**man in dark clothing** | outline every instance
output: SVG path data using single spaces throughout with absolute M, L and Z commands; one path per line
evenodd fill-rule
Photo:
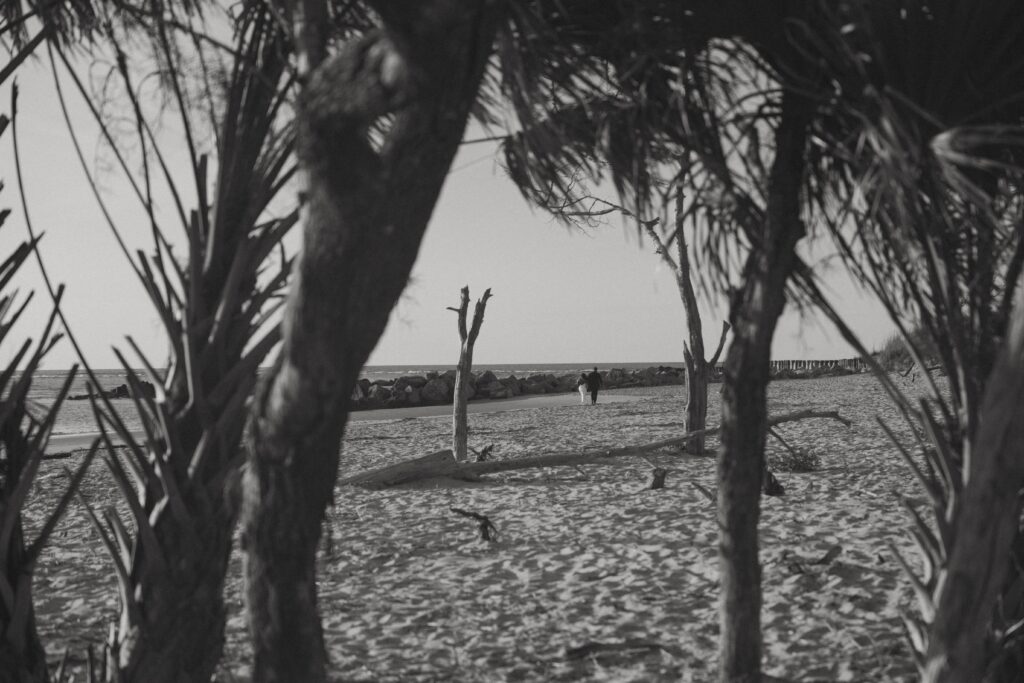
M 603 381 L 601 376 L 596 367 L 595 367 L 592 372 L 587 375 L 587 387 L 590 392 L 592 405 L 596 404 L 599 389 L 602 387 Z

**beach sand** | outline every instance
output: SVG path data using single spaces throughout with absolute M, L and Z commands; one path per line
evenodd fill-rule
M 717 559 L 715 507 L 693 484 L 715 489 L 715 458 L 682 460 L 667 452 L 648 457 L 651 462 L 671 469 L 665 490 L 645 491 L 651 463 L 628 457 L 615 464 L 516 471 L 492 477 L 491 484 L 432 488 L 423 486 L 376 492 L 339 486 L 336 507 L 329 512 L 319 566 L 321 607 L 334 680 L 395 681 L 713 681 L 717 627 Z M 895 411 L 870 376 L 772 382 L 769 394 L 772 415 L 807 408 L 836 409 L 855 423 L 849 429 L 834 421 L 810 420 L 780 427 L 790 445 L 813 449 L 823 460 L 820 472 L 779 474 L 787 495 L 762 500 L 761 555 L 763 565 L 765 670 L 777 676 L 800 681 L 911 681 L 913 670 L 899 620 L 900 610 L 913 610 L 912 592 L 888 548 L 890 541 L 912 558 L 896 493 L 920 496 L 909 471 L 874 420 L 877 414 L 902 433 Z M 617 447 L 675 437 L 681 433 L 683 387 L 666 387 L 609 392 L 597 406 L 579 406 L 578 396 L 506 401 L 502 409 L 470 415 L 470 446 L 495 445 L 494 458 Z M 52 655 L 99 641 L 116 615 L 116 594 L 108 562 L 79 505 L 74 505 L 40 563 L 35 590 L 41 633 Z M 343 447 L 341 477 L 449 447 L 450 414 L 434 416 L 355 414 Z M 235 552 L 226 591 L 230 610 L 224 680 L 247 680 L 249 655 L 241 594 L 240 560 Z M 27 516 L 35 525 L 65 479 L 62 467 L 73 460 L 45 462 Z M 114 500 L 114 486 L 99 462 L 85 481 L 84 494 L 99 506 Z M 488 515 L 499 531 L 496 543 L 481 542 L 474 523 L 449 511 L 451 505 Z M 712 386 L 710 420 L 717 423 L 718 386 Z
M 579 405 L 580 401 L 577 393 L 568 394 L 522 396 L 506 399 L 484 400 L 467 403 L 467 412 L 471 414 Z M 449 404 L 350 412 L 349 422 L 388 421 L 425 417 L 451 416 L 452 408 Z M 96 432 L 95 433 L 59 434 L 50 438 L 46 451 L 50 455 L 60 455 L 90 448 L 97 436 Z M 601 403 L 615 403 L 637 401 L 642 397 L 628 394 L 607 394 L 601 396 Z M 144 431 L 132 431 L 132 436 L 140 441 L 144 436 Z M 112 434 L 111 441 L 115 444 L 121 445 L 123 440 Z

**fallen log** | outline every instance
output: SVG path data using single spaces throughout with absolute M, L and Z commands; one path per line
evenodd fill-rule
M 447 478 L 474 481 L 483 475 L 524 469 L 592 464 L 607 464 L 622 457 L 639 457 L 654 451 L 683 445 L 695 435 L 703 433 L 709 436 L 718 433 L 719 427 L 700 430 L 694 430 L 682 436 L 645 444 L 590 452 L 565 452 L 503 460 L 491 460 L 479 462 L 456 461 L 451 450 L 445 450 L 392 465 L 358 474 L 340 481 L 340 485 L 354 485 L 372 489 L 376 489 L 430 479 Z M 801 410 L 768 419 L 767 427 L 807 419 L 834 419 L 850 427 L 850 421 L 840 416 L 838 411 Z M 711 456 L 684 453 L 674 456 L 681 459 L 705 459 Z

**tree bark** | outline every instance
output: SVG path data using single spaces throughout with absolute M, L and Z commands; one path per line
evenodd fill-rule
M 928 683 L 969 683 L 984 680 L 986 665 L 986 641 L 998 597 L 1003 587 L 1010 564 L 1007 560 L 1017 533 L 1021 514 L 1020 492 L 1024 486 L 1024 423 L 1020 418 L 1020 406 L 1024 405 L 1024 294 L 1023 281 L 1017 287 L 1016 301 L 1007 334 L 988 380 L 980 413 L 977 443 L 961 496 L 961 507 L 954 526 L 955 542 L 939 583 L 941 587 L 929 633 L 929 639 L 922 680 Z
M 685 311 L 688 336 L 688 341 L 684 346 L 684 359 L 686 375 L 687 396 L 684 426 L 686 432 L 696 431 L 697 435 L 686 445 L 687 452 L 697 455 L 703 454 L 705 446 L 705 437 L 702 431 L 706 425 L 708 380 L 708 376 L 703 337 L 702 323 L 692 281 L 690 264 L 687 245 L 683 228 L 685 214 L 683 194 L 681 190 L 676 197 L 676 214 L 675 237 L 677 252 L 676 281 Z
M 468 459 L 468 447 L 467 382 L 472 370 L 473 349 L 483 321 L 486 304 L 491 295 L 489 287 L 485 292 L 482 298 L 477 301 L 471 326 L 467 331 L 469 289 L 467 285 L 461 289 L 461 299 L 459 308 L 449 308 L 458 314 L 458 326 L 461 342 L 460 358 L 457 366 L 453 402 L 453 443 L 452 450 L 455 455 L 456 460 L 463 461 Z
M 786 283 L 795 262 L 795 246 L 804 233 L 800 209 L 800 191 L 804 165 L 806 126 L 805 102 L 789 91 L 783 95 L 781 120 L 775 134 L 776 152 L 769 178 L 767 219 L 744 267 L 742 288 L 735 293 L 731 309 L 731 320 L 734 337 L 726 358 L 721 421 L 721 450 L 718 460 L 718 518 L 722 600 L 720 610 L 719 680 L 725 683 L 759 680 L 763 638 L 760 630 L 761 576 L 758 554 L 759 505 L 766 434 L 766 390 L 769 378 L 771 344 L 777 321 L 784 307 Z
M 698 455 L 704 454 L 708 385 L 711 372 L 722 350 L 730 327 L 727 322 L 723 324 L 722 336 L 713 359 L 709 362 L 705 358 L 702 323 L 693 284 L 687 244 L 684 231 L 685 221 L 684 197 L 681 191 L 676 196 L 676 215 L 674 233 L 663 243 L 654 228 L 657 221 L 644 222 L 647 232 L 658 247 L 658 251 L 667 265 L 673 270 L 685 312 L 688 340 L 683 346 L 687 396 L 684 408 L 684 431 L 694 435 L 686 447 L 687 452 Z M 667 250 L 674 239 L 678 256 L 674 260 Z
M 282 322 L 283 348 L 253 403 L 247 466 L 243 478 L 243 544 L 255 681 L 324 681 L 327 664 L 316 600 L 315 554 L 324 512 L 332 496 L 349 396 L 407 281 L 423 235 L 460 140 L 492 47 L 497 17 L 489 1 L 437 0 L 415 3 L 374 3 L 384 26 L 346 44 L 338 54 L 326 59 L 326 41 L 317 31 L 328 23 L 324 0 L 307 0 L 292 8 L 304 84 L 296 109 L 304 245 L 293 272 L 293 280 Z M 368 128 L 381 125 L 379 145 L 369 138 Z

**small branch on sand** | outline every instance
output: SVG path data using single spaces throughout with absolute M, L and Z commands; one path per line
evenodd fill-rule
M 490 521 L 488 517 L 484 515 L 454 507 L 450 507 L 450 510 L 455 513 L 473 519 L 479 523 L 479 529 L 481 536 L 481 540 L 490 542 L 497 540 L 497 530 L 494 524 Z
M 682 657 L 682 653 L 678 648 L 655 642 L 635 639 L 629 639 L 621 642 L 588 642 L 581 646 L 566 648 L 564 657 L 569 660 L 582 659 L 603 653 L 643 650 L 649 651 L 660 650 L 678 658 Z
M 447 478 L 474 480 L 485 474 L 544 467 L 575 466 L 587 464 L 607 464 L 621 457 L 642 457 L 649 453 L 667 448 L 682 446 L 696 434 L 715 435 L 720 430 L 716 428 L 693 431 L 675 438 L 639 445 L 586 453 L 570 452 L 558 453 L 504 460 L 495 460 L 480 462 L 457 461 L 451 450 L 445 450 L 353 476 L 340 481 L 340 485 L 355 485 L 372 489 L 379 489 L 426 479 Z M 768 428 L 781 424 L 808 419 L 834 419 L 849 427 L 852 423 L 839 415 L 838 411 L 803 410 L 770 418 L 767 423 Z M 683 453 L 676 455 L 677 459 L 704 459 L 708 457 Z
M 475 462 L 483 462 L 488 459 L 494 449 L 494 444 L 490 444 L 479 450 L 471 447 L 468 448 L 475 456 Z
M 714 506 L 717 502 L 716 495 L 712 491 L 700 484 L 694 481 L 689 482 Z

